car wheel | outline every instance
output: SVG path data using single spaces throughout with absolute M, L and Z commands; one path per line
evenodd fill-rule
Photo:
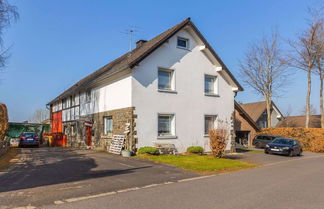
M 289 157 L 293 157 L 293 152 L 294 151 L 290 150 L 288 155 Z
M 269 154 L 269 153 L 265 148 L 264 152 L 265 154 Z
M 300 150 L 300 151 L 297 155 L 297 156 L 301 156 L 302 154 L 302 150 Z
M 255 144 L 256 149 L 257 148 L 260 148 L 261 144 L 259 142 Z

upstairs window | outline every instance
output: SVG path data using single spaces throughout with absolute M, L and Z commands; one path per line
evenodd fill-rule
M 158 72 L 158 89 L 161 90 L 174 90 L 173 80 L 173 76 L 174 72 L 173 70 L 165 69 L 159 69 Z
M 217 93 L 217 89 L 216 82 L 217 78 L 216 76 L 206 75 L 205 76 L 205 85 L 204 90 L 205 94 L 212 95 L 216 95 Z
M 177 40 L 177 47 L 184 48 L 184 49 L 188 49 L 189 47 L 189 40 L 185 38 L 178 37 Z
M 87 103 L 91 102 L 91 91 L 90 90 L 86 92 L 86 103 Z

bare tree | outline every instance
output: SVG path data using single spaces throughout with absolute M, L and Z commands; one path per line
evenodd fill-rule
M 3 35 L 4 29 L 11 25 L 11 23 L 17 20 L 19 16 L 17 11 L 17 7 L 13 6 L 14 5 L 9 4 L 7 0 L 0 0 L 0 45 L 1 49 L 0 56 L 0 69 L 1 69 L 6 66 L 6 61 L 8 57 L 8 49 L 4 49 L 3 45 L 3 41 L 2 37 Z
M 292 40 L 288 41 L 288 42 L 292 49 L 292 52 L 288 54 L 290 65 L 296 68 L 307 72 L 307 84 L 306 107 L 306 116 L 305 127 L 307 128 L 309 127 L 311 111 L 310 101 L 311 89 L 311 74 L 314 73 L 314 69 L 316 66 L 316 59 L 318 55 L 319 50 L 317 48 L 318 43 L 317 39 L 317 35 L 322 26 L 320 22 L 311 20 L 306 30 L 297 37 L 297 40 L 293 41 Z
M 33 115 L 29 118 L 29 122 L 36 123 L 40 123 L 45 120 L 49 119 L 49 111 L 46 109 L 36 109 Z
M 324 22 L 323 11 L 322 13 L 324 6 L 322 9 L 313 11 L 312 14 L 312 20 L 315 24 L 319 25 L 317 32 L 316 30 L 315 38 L 316 42 L 315 43 L 315 74 L 319 75 L 320 83 L 320 93 L 319 91 L 320 99 L 320 104 L 321 124 L 321 128 L 324 128 L 324 115 L 323 98 L 323 94 L 324 74 Z
M 287 69 L 288 66 L 286 61 L 283 56 L 279 41 L 279 36 L 277 32 L 273 32 L 271 37 L 264 36 L 260 41 L 252 43 L 249 47 L 245 55 L 244 60 L 240 62 L 241 75 L 245 84 L 249 86 L 253 89 L 259 94 L 263 97 L 266 103 L 267 115 L 267 119 L 268 127 L 271 127 L 271 105 L 273 97 L 279 96 L 282 91 L 284 86 L 288 85 L 287 78 L 289 75 Z
M 317 114 L 317 110 L 315 106 L 311 104 L 310 105 L 309 109 L 310 111 L 310 115 L 316 115 Z M 306 115 L 307 111 L 306 104 L 301 111 L 302 115 Z

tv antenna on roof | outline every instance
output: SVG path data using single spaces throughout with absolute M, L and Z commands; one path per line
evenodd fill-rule
M 138 32 L 138 27 L 134 26 L 130 26 L 130 28 L 125 30 L 126 31 L 120 32 L 129 36 L 129 51 L 131 52 L 133 48 L 133 39 L 134 33 Z

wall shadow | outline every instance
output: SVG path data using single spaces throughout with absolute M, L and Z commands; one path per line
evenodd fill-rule
M 67 152 L 57 151 L 45 154 L 46 152 L 36 152 L 35 157 L 39 165 L 33 161 L 18 165 L 14 169 L 7 173 L 0 175 L 0 192 L 5 192 L 17 190 L 64 183 L 79 181 L 90 179 L 99 178 L 132 173 L 138 170 L 147 168 L 152 166 L 147 166 L 124 169 L 117 169 L 93 171 L 92 169 L 98 167 L 94 159 L 85 156 L 85 155 L 76 153 L 72 151 Z M 52 163 L 47 163 L 46 161 L 52 157 L 56 160 Z M 30 149 L 32 152 L 38 149 Z M 44 158 L 42 162 L 42 157 Z

